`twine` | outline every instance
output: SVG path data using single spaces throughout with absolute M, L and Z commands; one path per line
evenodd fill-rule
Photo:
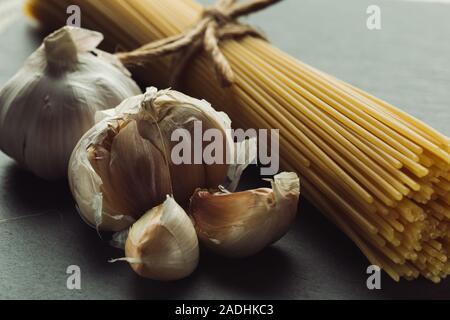
M 128 52 L 118 53 L 117 55 L 124 65 L 130 67 L 147 63 L 164 56 L 173 55 L 170 84 L 176 88 L 189 61 L 202 49 L 206 52 L 210 62 L 214 65 L 215 72 L 220 83 L 224 87 L 229 87 L 234 83 L 235 79 L 234 73 L 228 61 L 222 52 L 219 45 L 222 40 L 234 38 L 233 39 L 245 36 L 253 36 L 268 41 L 262 33 L 251 26 L 237 21 L 238 18 L 247 15 L 260 11 L 282 0 L 249 0 L 242 2 L 238 2 L 235 0 L 218 0 L 216 4 L 205 9 L 200 20 L 195 26 L 179 35 L 173 36 L 147 44 L 133 51 Z

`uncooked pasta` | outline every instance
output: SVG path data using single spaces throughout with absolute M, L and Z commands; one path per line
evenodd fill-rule
M 225 90 L 216 80 L 214 71 L 204 53 L 195 56 L 183 73 L 181 88 L 190 95 L 208 100 L 217 108 L 226 111 L 232 119 L 235 127 L 265 129 L 280 128 L 280 155 L 283 168 L 299 173 L 302 179 L 304 194 L 359 247 L 372 264 L 379 265 L 397 282 L 400 278 L 415 279 L 421 275 L 436 283 L 450 274 L 449 252 L 450 244 L 450 140 L 432 128 L 386 102 L 295 59 L 274 47 L 270 43 L 258 38 L 248 36 L 221 41 L 220 47 L 235 73 L 235 84 Z M 179 34 L 191 27 L 200 19 L 203 7 L 191 0 L 108 0 L 29 0 L 27 8 L 29 13 L 51 29 L 65 24 L 67 6 L 74 4 L 82 8 L 82 26 L 103 32 L 112 50 L 132 50 L 152 41 Z M 168 86 L 170 60 L 164 58 L 133 70 L 144 85 Z

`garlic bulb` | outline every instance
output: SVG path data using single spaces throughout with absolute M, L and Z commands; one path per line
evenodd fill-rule
M 216 188 L 225 181 L 229 167 L 226 160 L 216 164 L 188 164 L 195 161 L 174 164 L 171 154 L 176 142 L 171 141 L 171 136 L 175 129 L 183 128 L 194 135 L 196 122 L 201 122 L 203 132 L 212 127 L 224 133 L 221 143 L 233 149 L 233 139 L 226 132 L 232 123 L 225 114 L 217 112 L 205 101 L 201 101 L 172 90 L 159 91 L 155 88 L 149 88 L 145 95 L 136 96 L 126 100 L 114 110 L 108 110 L 100 115 L 107 116 L 85 134 L 74 150 L 69 166 L 69 182 L 80 212 L 87 222 L 101 230 L 119 231 L 128 227 L 145 212 L 163 201 L 167 194 L 173 194 L 176 201 L 182 205 L 188 204 L 190 197 L 197 188 Z
M 125 261 L 129 262 L 133 270 L 141 276 L 155 280 L 167 281 L 178 280 L 187 277 L 196 269 L 199 259 L 199 249 L 197 236 L 194 228 L 187 214 L 176 202 L 172 197 L 168 197 L 165 202 L 149 211 L 134 224 L 129 231 L 125 246 L 125 250 L 126 258 L 112 260 L 111 262 L 121 261 Z
M 223 191 L 213 193 L 203 190 L 197 190 L 191 200 L 190 211 L 200 241 L 213 251 L 229 257 L 246 257 L 257 253 L 269 245 L 279 240 L 285 235 L 296 216 L 300 192 L 300 185 L 298 176 L 294 173 L 279 173 L 272 182 L 272 189 L 264 188 L 234 193 Z
M 67 165 L 74 147 L 82 135 L 93 126 L 96 111 L 114 107 L 126 98 L 141 93 L 140 89 L 131 78 L 129 73 L 114 55 L 95 49 L 103 39 L 102 34 L 80 28 L 64 27 L 45 38 L 44 43 L 27 60 L 24 66 L 5 86 L 0 93 L 0 149 L 13 158 L 22 166 L 40 177 L 51 180 L 67 177 Z

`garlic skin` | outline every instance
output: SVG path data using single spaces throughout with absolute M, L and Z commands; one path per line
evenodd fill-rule
M 126 98 L 142 92 L 132 79 L 131 75 L 115 56 L 96 49 L 97 45 L 104 39 L 101 33 L 74 27 L 64 27 L 46 37 L 42 45 L 28 58 L 23 67 L 0 91 L 0 149 L 19 163 L 22 167 L 47 180 L 55 180 L 67 177 L 67 168 L 70 156 L 76 144 L 83 134 L 95 124 L 94 118 L 97 111 L 114 107 Z
M 250 256 L 259 252 L 269 245 L 281 239 L 287 232 L 295 219 L 297 213 L 300 191 L 300 184 L 298 176 L 294 173 L 283 172 L 277 175 L 271 181 L 272 189 L 264 188 L 235 193 L 231 193 L 222 191 L 214 193 L 204 190 L 197 190 L 191 200 L 190 211 L 198 237 L 202 243 L 212 251 L 228 257 L 239 258 Z
M 128 237 L 125 244 L 125 250 L 126 258 L 118 259 L 111 261 L 127 261 L 135 272 L 140 276 L 154 280 L 165 281 L 172 281 L 181 279 L 187 277 L 196 269 L 199 259 L 199 248 L 197 236 L 191 221 L 186 213 L 176 202 L 172 197 L 167 197 L 167 200 L 162 204 L 152 209 L 140 218 L 131 228 L 128 233 Z
M 176 142 L 171 142 L 171 133 L 178 128 L 183 128 L 192 133 L 195 121 L 201 121 L 204 129 L 215 128 L 224 132 L 231 127 L 231 122 L 225 114 L 214 110 L 209 103 L 192 98 L 173 90 L 159 90 L 150 87 L 145 94 L 127 99 L 115 109 L 105 111 L 98 114 L 99 122 L 81 138 L 72 155 L 69 166 L 69 183 L 80 213 L 86 222 L 100 230 L 109 231 L 119 231 L 123 230 L 139 219 L 144 212 L 164 201 L 167 194 L 173 194 L 176 201 L 182 205 L 188 205 L 190 197 L 197 188 L 216 188 L 226 180 L 229 168 L 228 164 L 172 164 L 171 151 Z M 224 144 L 228 144 L 231 150 L 234 146 L 231 135 L 224 134 Z M 232 178 L 239 179 L 239 174 Z

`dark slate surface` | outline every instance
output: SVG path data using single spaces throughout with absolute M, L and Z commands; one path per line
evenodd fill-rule
M 52 184 L 37 179 L 17 167 L 12 160 L 0 153 L 0 298 L 55 299 L 204 299 L 347 299 L 450 298 L 450 282 L 434 285 L 422 279 L 418 281 L 395 283 L 383 274 L 381 291 L 369 291 L 365 286 L 367 261 L 352 243 L 310 205 L 306 201 L 302 201 L 300 215 L 291 232 L 281 241 L 257 256 L 246 260 L 230 261 L 202 252 L 200 267 L 191 278 L 175 283 L 159 283 L 138 278 L 126 264 L 107 264 L 108 258 L 121 256 L 121 252 L 108 246 L 94 231 L 84 224 L 77 214 L 66 183 Z M 298 58 L 392 102 L 449 135 L 450 67 L 450 5 L 416 3 L 399 1 L 363 0 L 288 0 L 283 3 L 254 17 L 249 20 L 263 27 L 275 44 Z M 4 15 L 0 20 L 0 29 L 6 25 L 6 30 L 0 30 L 0 85 L 13 75 L 27 56 L 40 42 L 39 33 L 23 18 L 16 19 L 9 26 Z M 369 4 L 379 4 L 382 9 L 382 31 L 368 31 L 366 27 L 366 9 Z M 66 268 L 70 265 L 80 265 L 82 272 L 82 291 L 71 291 L 66 288 Z M 257 172 L 251 169 L 246 175 L 244 185 L 251 186 L 257 181 Z

